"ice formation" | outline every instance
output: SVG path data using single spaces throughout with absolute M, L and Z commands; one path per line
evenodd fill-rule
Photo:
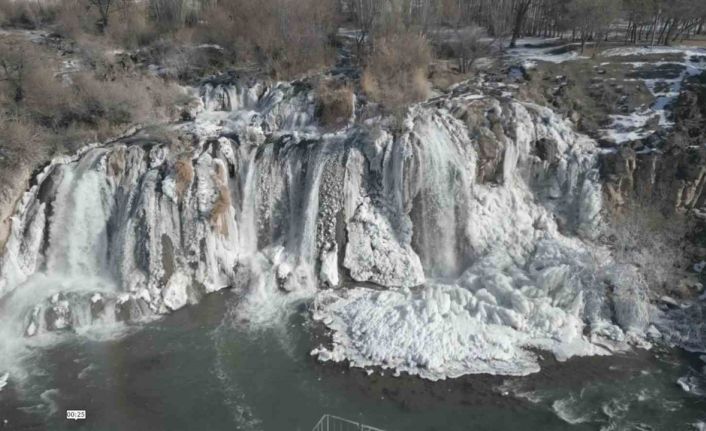
M 228 287 L 242 289 L 250 320 L 273 318 L 279 305 L 293 298 L 315 298 L 315 316 L 332 330 L 333 344 L 315 350 L 320 359 L 350 360 L 360 366 L 379 365 L 436 379 L 470 373 L 524 374 L 538 370 L 537 356 L 529 348 L 549 350 L 562 359 L 577 354 L 607 354 L 604 337 L 620 342 L 643 330 L 648 318 L 638 274 L 615 264 L 607 251 L 591 242 L 600 231 L 601 197 L 595 141 L 572 131 L 571 124 L 540 106 L 457 91 L 410 108 L 401 131 L 393 132 L 384 119 L 376 118 L 326 134 L 317 126 L 315 93 L 307 82 L 267 84 L 230 79 L 212 79 L 198 90 L 203 105 L 193 120 L 174 127 L 194 139 L 191 143 L 164 143 L 144 133 L 89 148 L 73 157 L 55 160 L 39 176 L 19 204 L 0 265 L 0 294 L 14 299 L 5 303 L 23 309 L 12 314 L 19 332 L 33 337 L 49 332 L 75 330 L 101 322 L 131 321 L 181 308 L 214 291 Z
M 317 296 L 315 316 L 333 331 L 333 344 L 329 349 L 323 346 L 312 351 L 322 360 L 349 360 L 356 366 L 382 366 L 436 380 L 471 373 L 513 374 L 522 375 L 539 370 L 537 358 L 530 349 L 550 350 L 560 360 L 575 355 L 607 354 L 610 350 L 596 340 L 602 337 L 625 341 L 624 330 L 639 334 L 646 328 L 649 311 L 637 271 L 615 264 L 607 252 L 589 241 L 600 229 L 601 194 L 596 171 L 595 142 L 571 131 L 569 125 L 547 110 L 533 105 L 487 99 L 458 100 L 451 98 L 444 109 L 420 107 L 411 114 L 409 131 L 400 142 L 421 142 L 417 193 L 400 207 L 409 208 L 416 235 L 427 240 L 414 249 L 421 253 L 425 272 L 440 277 L 417 288 L 407 286 L 388 290 L 361 287 L 340 291 L 324 291 Z M 491 136 L 497 148 L 488 148 L 482 137 Z M 480 182 L 493 169 L 493 181 Z M 612 288 L 612 304 L 608 304 L 607 291 Z M 481 117 L 467 114 L 469 110 L 483 113 Z M 614 315 L 606 314 L 606 307 L 613 307 Z M 428 205 L 415 208 L 414 200 Z M 494 149 L 495 159 L 487 157 Z M 623 329 L 610 322 L 619 322 Z

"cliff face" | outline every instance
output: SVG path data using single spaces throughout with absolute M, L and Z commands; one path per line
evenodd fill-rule
M 647 246 L 628 239 L 644 225 L 628 219 L 623 240 L 615 226 L 621 211 L 640 201 L 661 211 L 700 216 L 704 175 L 702 167 L 703 85 L 699 77 L 688 78 L 674 107 L 674 128 L 610 149 L 575 131 L 575 124 L 547 108 L 513 99 L 502 84 L 459 84 L 450 93 L 410 108 L 402 124 L 380 116 L 329 131 L 319 125 L 316 93 L 308 82 L 268 84 L 226 76 L 209 80 L 195 90 L 202 103 L 189 120 L 172 127 L 179 139 L 167 143 L 146 131 L 55 160 L 40 173 L 18 205 L 0 266 L 0 290 L 4 301 L 3 326 L 7 336 L 36 338 L 48 333 L 139 321 L 198 302 L 203 295 L 226 287 L 242 291 L 241 318 L 260 323 L 278 319 L 285 304 L 304 299 L 314 302 L 314 317 L 331 330 L 332 342 L 312 351 L 321 360 L 348 360 L 359 366 L 379 365 L 437 380 L 467 373 L 525 374 L 539 370 L 533 349 L 548 350 L 561 359 L 575 355 L 606 354 L 634 343 L 660 339 L 693 345 L 693 316 L 653 305 L 662 293 L 649 287 L 671 284 L 665 274 L 670 248 L 651 260 L 643 254 Z M 693 281 L 675 288 L 683 299 L 693 297 L 699 282 Z M 655 138 L 669 133 L 661 147 Z
M 324 268 L 329 285 L 342 278 L 393 287 L 422 285 L 426 272 L 442 276 L 457 275 L 488 246 L 485 238 L 470 238 L 468 228 L 474 187 L 509 187 L 519 181 L 551 205 L 555 217 L 571 232 L 592 236 L 598 223 L 597 181 L 592 141 L 574 134 L 566 123 L 544 108 L 476 95 L 440 99 L 414 108 L 407 118 L 404 132 L 394 136 L 382 122 L 321 135 L 315 124 L 313 94 L 307 89 L 283 84 L 275 87 L 206 84 L 201 90 L 205 109 L 194 122 L 180 126 L 194 141 L 178 149 L 140 136 L 87 150 L 75 157 L 54 161 L 38 178 L 38 183 L 22 201 L 3 267 L 3 288 L 6 292 L 37 270 L 81 272 L 90 269 L 114 275 L 126 293 L 146 289 L 155 295 L 180 270 L 208 291 L 234 285 L 237 263 L 261 250 L 276 250 L 280 287 L 290 291 L 289 280 L 302 264 L 313 271 L 304 284 L 313 286 Z M 158 294 L 148 302 L 159 308 Z M 101 197 L 84 201 L 83 196 Z
M 283 303 L 302 298 L 317 298 L 317 315 L 334 333 L 334 346 L 317 350 L 321 359 L 350 359 L 359 364 L 386 364 L 433 379 L 473 372 L 523 374 L 538 370 L 536 357 L 525 348 L 549 349 L 561 358 L 579 354 L 603 354 L 623 342 L 640 340 L 651 319 L 644 284 L 636 268 L 615 261 L 607 249 L 593 242 L 602 232 L 602 197 L 596 141 L 575 132 L 570 122 L 537 105 L 479 94 L 466 87 L 411 108 L 401 128 L 380 117 L 325 134 L 317 124 L 315 94 L 307 83 L 266 84 L 222 79 L 208 81 L 198 90 L 203 104 L 192 120 L 173 127 L 182 138 L 179 144 L 165 144 L 142 132 L 114 143 L 95 146 L 49 165 L 20 202 L 2 261 L 0 290 L 14 309 L 25 309 L 10 326 L 27 336 L 117 321 L 131 321 L 181 308 L 212 292 L 229 286 L 243 291 L 242 316 L 250 320 L 270 320 Z M 451 337 L 442 348 L 429 350 L 433 343 L 417 343 L 441 330 Z M 410 336 L 388 343 L 402 324 Z M 377 296 L 379 288 L 391 291 L 388 300 Z M 482 337 L 473 328 L 489 328 Z
M 648 202 L 656 202 L 664 211 L 691 212 L 698 217 L 702 217 L 701 210 L 704 204 L 703 194 L 706 154 L 704 147 L 706 140 L 706 73 L 686 79 L 679 95 L 675 102 L 672 114 L 675 126 L 670 130 L 665 130 L 648 139 L 659 142 L 659 148 L 639 151 L 626 147 L 612 154 L 606 155 L 602 167 L 608 193 L 619 204 L 632 199 Z
M 6 184 L 3 188 L 2 192 L 0 195 L 0 249 L 4 249 L 4 246 L 10 234 L 11 228 L 11 218 L 15 210 L 16 203 L 16 199 L 23 194 L 26 188 L 26 184 L 19 180 L 20 178 L 28 178 L 31 174 L 28 169 L 21 169 L 14 172 L 18 181 L 12 184 Z

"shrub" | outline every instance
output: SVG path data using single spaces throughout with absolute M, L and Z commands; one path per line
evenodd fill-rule
M 36 141 L 51 153 L 55 147 L 75 150 L 78 143 L 88 140 L 104 139 L 123 131 L 126 126 L 134 123 L 153 124 L 176 118 L 179 113 L 179 105 L 188 103 L 189 98 L 179 87 L 154 77 L 133 73 L 122 75 L 114 72 L 108 80 L 87 70 L 79 73 L 59 74 L 60 66 L 57 58 L 40 45 L 20 39 L 0 43 L 0 107 L 7 118 L 0 118 L 4 123 L 10 118 L 16 118 L 33 125 L 36 130 L 46 129 L 52 131 Z
M 82 3 L 77 0 L 64 0 L 61 5 L 57 13 L 55 30 L 63 36 L 70 37 L 77 39 L 84 33 L 92 32 L 95 28 L 95 24 L 97 17 L 95 17 L 91 10 L 86 8 Z
M 218 2 L 204 12 L 203 24 L 199 28 L 201 37 L 205 42 L 216 43 L 232 52 L 240 62 L 254 62 L 276 78 L 290 78 L 307 71 L 328 65 L 334 58 L 334 53 L 330 42 L 335 31 L 335 4 L 333 0 L 233 0 Z
M 88 72 L 77 73 L 60 80 L 49 69 L 42 67 L 35 67 L 27 80 L 26 98 L 23 109 L 43 126 L 56 129 L 64 129 L 76 124 L 109 133 L 118 127 L 133 123 L 157 123 L 176 117 L 179 104 L 186 102 L 185 97 L 178 88 L 157 78 L 142 76 L 119 76 L 109 80 L 102 80 Z
M 213 181 L 217 189 L 217 196 L 212 208 L 210 220 L 211 224 L 215 230 L 225 236 L 228 232 L 227 214 L 228 210 L 231 206 L 230 192 L 227 183 L 227 176 L 224 168 L 222 164 L 216 162 L 214 172 L 212 176 Z
M 376 40 L 374 44 L 374 50 L 368 59 L 361 81 L 362 89 L 371 100 L 380 103 L 390 111 L 397 112 L 409 104 L 423 100 L 428 97 L 430 90 L 430 85 L 427 79 L 427 71 L 431 58 L 431 50 L 427 41 L 423 36 L 409 33 L 401 33 Z
M 464 28 L 456 29 L 452 40 L 448 42 L 449 47 L 458 62 L 459 73 L 468 73 L 475 60 L 490 53 L 491 49 L 490 43 L 485 41 L 486 34 L 484 29 L 476 26 L 472 26 Z
M 144 3 L 135 3 L 130 6 L 117 10 L 114 17 L 106 28 L 105 33 L 110 40 L 117 45 L 128 49 L 132 49 L 149 45 L 160 37 L 160 31 L 150 20 L 148 9 Z
M 52 22 L 55 20 L 60 4 L 60 0 L 32 1 L 4 0 L 0 0 L 0 25 L 14 26 L 24 28 L 37 28 Z
M 634 203 L 628 205 L 612 215 L 608 232 L 614 255 L 618 261 L 634 264 L 640 268 L 647 283 L 653 289 L 661 289 L 676 286 L 679 268 L 686 269 L 690 263 L 688 254 L 684 252 L 684 248 L 688 241 L 688 232 L 693 231 L 693 223 L 681 214 L 665 215 L 653 206 Z
M 344 126 L 349 120 L 353 114 L 354 108 L 354 94 L 350 87 L 341 85 L 337 85 L 331 82 L 322 82 L 319 86 L 316 93 L 317 97 L 317 114 L 321 122 L 324 126 L 336 128 Z
M 149 15 L 152 21 L 161 28 L 167 30 L 176 30 L 186 25 L 193 25 L 197 23 L 200 17 L 200 4 L 189 0 L 149 0 Z
M 124 48 L 131 49 L 144 46 L 159 38 L 160 34 L 159 30 L 150 22 L 147 7 L 143 2 L 120 2 L 121 7 L 112 7 L 109 14 L 110 18 L 107 23 L 98 25 L 103 20 L 96 7 L 88 7 L 92 4 L 86 0 L 63 0 L 57 12 L 56 25 L 56 32 L 79 41 L 82 47 L 100 47 L 103 51 L 107 51 L 109 45 L 116 45 Z
M 5 106 L 10 105 L 17 105 L 23 102 L 26 96 L 28 75 L 32 74 L 38 64 L 35 58 L 34 52 L 31 48 L 28 43 L 18 38 L 7 38 L 0 41 L 0 100 Z
M 15 163 L 24 165 L 34 163 L 46 156 L 46 149 L 38 144 L 44 137 L 43 131 L 24 119 L 20 118 L 5 118 L 0 123 L 0 160 L 5 160 Z
M 177 194 L 181 199 L 192 182 L 194 176 L 194 172 L 192 162 L 190 157 L 187 155 L 179 158 L 175 163 L 176 183 L 176 188 Z

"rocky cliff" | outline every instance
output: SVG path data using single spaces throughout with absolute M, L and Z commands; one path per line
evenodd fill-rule
M 595 242 L 601 232 L 602 197 L 597 144 L 547 108 L 506 98 L 491 97 L 464 87 L 411 108 L 401 127 L 381 116 L 324 133 L 316 118 L 316 94 L 307 82 L 269 84 L 223 77 L 207 81 L 198 90 L 203 105 L 190 121 L 174 126 L 180 142 L 165 143 L 142 133 L 56 160 L 42 171 L 19 204 L 1 265 L 0 289 L 16 306 L 28 309 L 14 325 L 27 336 L 102 322 L 135 320 L 181 308 L 209 293 L 229 286 L 245 293 L 243 315 L 250 319 L 267 318 L 268 310 L 294 298 L 317 298 L 317 316 L 334 331 L 333 356 L 320 349 L 322 358 L 351 358 L 360 363 L 397 363 L 399 368 L 434 378 L 471 372 L 525 373 L 538 369 L 530 347 L 552 350 L 559 356 L 607 353 L 606 343 L 622 343 L 641 336 L 651 320 L 643 285 L 636 271 L 614 260 L 606 248 Z M 414 341 L 437 329 L 428 319 L 464 329 L 448 342 L 448 357 L 440 357 Z M 367 352 L 363 346 L 385 343 L 368 333 L 394 331 L 398 324 L 409 325 L 411 337 L 391 351 Z M 389 315 L 391 303 L 375 297 L 378 289 L 391 289 L 400 304 L 427 304 L 399 315 Z M 367 321 L 374 327 L 358 327 L 358 319 L 377 312 L 393 321 Z M 498 333 L 501 341 L 467 331 L 480 325 Z M 352 294 L 373 309 L 347 307 Z M 485 356 L 469 360 L 483 350 Z

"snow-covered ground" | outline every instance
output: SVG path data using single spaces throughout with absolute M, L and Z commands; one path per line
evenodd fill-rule
M 506 55 L 510 57 L 522 60 L 525 68 L 530 68 L 534 67 L 536 61 L 541 61 L 555 63 L 562 63 L 568 61 L 589 58 L 580 54 L 580 44 L 571 42 L 564 43 L 558 38 L 521 38 L 516 40 L 516 48 L 511 48 L 506 50 Z
M 674 123 L 669 116 L 669 110 L 678 97 L 685 79 L 706 72 L 706 49 L 698 49 L 687 47 L 625 47 L 606 50 L 601 55 L 608 59 L 612 57 L 649 55 L 660 54 L 677 54 L 682 56 L 681 61 L 661 61 L 648 63 L 641 61 L 623 62 L 623 64 L 629 65 L 636 69 L 647 67 L 658 67 L 666 65 L 675 65 L 684 68 L 677 78 L 635 79 L 643 82 L 655 98 L 654 103 L 637 111 L 624 115 L 611 115 L 612 125 L 603 130 L 604 136 L 617 144 L 623 143 L 644 138 L 654 133 L 654 129 L 645 127 L 648 121 L 656 116 L 659 118 L 658 127 L 667 129 L 673 127 Z
M 642 81 L 656 99 L 650 106 L 641 106 L 638 110 L 624 114 L 609 115 L 613 123 L 600 131 L 605 139 L 616 144 L 620 144 L 644 138 L 655 132 L 655 128 L 647 125 L 653 118 L 658 117 L 657 127 L 665 129 L 671 128 L 674 124 L 669 115 L 669 109 L 680 93 L 683 81 L 687 78 L 706 72 L 706 49 L 683 46 L 661 47 L 632 46 L 607 49 L 601 52 L 598 58 L 604 60 L 601 66 L 606 66 L 616 60 L 636 71 L 666 66 L 676 66 L 682 68 L 682 72 L 677 77 L 644 79 L 640 78 L 629 78 L 624 81 Z M 581 55 L 576 43 L 563 42 L 557 38 L 526 38 L 517 40 L 517 48 L 506 50 L 507 57 L 521 62 L 525 68 L 533 68 L 539 62 L 561 63 L 590 58 Z M 647 61 L 643 60 L 625 61 L 619 57 L 658 55 L 681 55 L 681 60 L 667 61 Z

